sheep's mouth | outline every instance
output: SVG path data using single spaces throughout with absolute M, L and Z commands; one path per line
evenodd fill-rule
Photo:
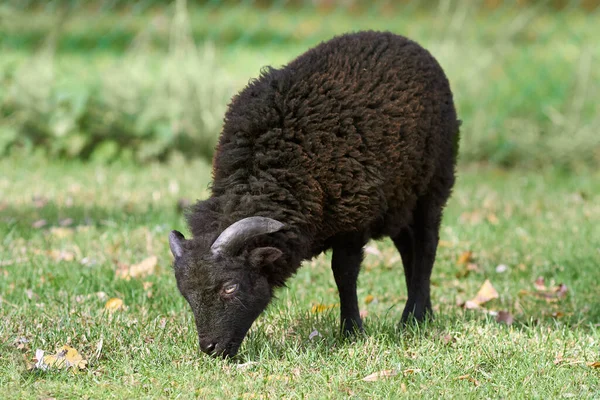
M 237 341 L 229 342 L 222 347 L 219 346 L 209 355 L 215 358 L 224 358 L 222 359 L 232 358 L 236 356 L 239 349 L 241 343 Z

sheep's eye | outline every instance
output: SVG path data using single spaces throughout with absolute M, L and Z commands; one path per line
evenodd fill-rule
M 231 284 L 224 286 L 223 291 L 224 294 L 229 295 L 233 294 L 238 288 L 238 284 Z

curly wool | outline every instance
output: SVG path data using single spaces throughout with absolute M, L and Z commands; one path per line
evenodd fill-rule
M 348 233 L 359 233 L 365 239 L 396 235 L 411 222 L 418 199 L 425 195 L 439 199 L 435 204 L 444 205 L 453 185 L 459 126 L 448 81 L 436 60 L 418 44 L 402 36 L 379 32 L 362 32 L 337 37 L 308 51 L 281 69 L 267 68 L 233 99 L 226 114 L 224 125 L 213 162 L 212 198 L 195 205 L 187 219 L 193 235 L 208 244 L 233 222 L 249 216 L 266 216 L 287 224 L 285 231 L 255 240 L 275 242 L 288 256 L 280 261 L 272 272 L 274 285 L 280 285 L 295 272 L 302 260 L 310 258 L 331 247 L 331 242 Z

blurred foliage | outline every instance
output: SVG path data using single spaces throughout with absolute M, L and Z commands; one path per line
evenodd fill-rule
M 510 1 L 486 0 L 471 2 L 453 0 L 383 1 L 280 0 L 276 1 L 209 1 L 109 0 L 86 2 L 80 0 L 10 1 L 0 4 L 0 83 L 5 90 L 0 91 L 0 154 L 15 149 L 42 149 L 54 156 L 106 159 L 125 156 L 139 160 L 164 159 L 174 151 L 210 159 L 228 100 L 266 65 L 281 66 L 321 40 L 346 32 L 364 29 L 389 30 L 412 38 L 431 51 L 447 72 L 455 95 L 462 126 L 461 161 L 490 162 L 498 165 L 539 167 L 551 164 L 571 168 L 600 165 L 600 70 L 594 67 L 600 59 L 599 1 Z

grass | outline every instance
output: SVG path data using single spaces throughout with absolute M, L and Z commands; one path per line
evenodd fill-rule
M 596 398 L 600 390 L 600 371 L 587 364 L 600 360 L 600 302 L 598 298 L 600 239 L 600 175 L 596 170 L 574 175 L 551 169 L 526 174 L 477 165 L 461 168 L 457 187 L 445 215 L 433 282 L 433 300 L 437 318 L 431 323 L 400 330 L 396 327 L 406 296 L 400 261 L 389 241 L 377 242 L 366 257 L 359 283 L 360 307 L 367 312 L 365 336 L 349 343 L 338 337 L 337 295 L 326 255 L 307 263 L 254 325 L 236 360 L 215 360 L 199 355 L 191 312 L 177 291 L 170 267 L 171 259 L 166 239 L 170 229 L 186 230 L 176 206 L 178 199 L 206 198 L 211 168 L 199 160 L 187 164 L 175 157 L 166 164 L 151 164 L 141 167 L 125 162 L 107 164 L 47 161 L 42 157 L 0 159 L 0 272 L 0 398 L 247 398 L 286 397 L 290 398 L 355 397 L 559 398 L 563 397 Z M 77 374 L 64 371 L 28 372 L 26 361 L 31 361 L 37 348 L 51 352 L 69 342 L 90 364 Z M 456 302 L 472 298 L 486 278 L 491 281 L 500 297 L 484 305 L 487 310 L 508 310 L 516 320 L 510 327 L 496 322 L 487 312 L 462 310 Z M 147 277 L 125 280 L 114 276 L 119 264 L 134 264 L 151 255 L 159 257 L 156 271 Z M 534 281 L 541 275 L 549 286 L 564 282 L 568 289 L 567 297 L 549 302 L 532 295 Z M 122 299 L 127 308 L 109 314 L 97 292 Z M 397 370 L 398 375 L 374 382 L 362 381 L 365 376 L 381 370 Z M 456 264 L 459 256 L 470 249 L 476 269 L 465 276 L 466 266 Z M 333 306 L 328 311 L 312 312 L 314 305 Z M 22 350 L 15 345 L 20 337 L 28 341 Z M 495 272 L 499 263 L 508 266 L 507 272 Z M 244 370 L 236 365 L 255 361 Z M 321 336 L 308 339 L 315 329 Z
M 62 24 L 55 9 L 7 7 L 0 9 L 0 33 L 3 55 L 0 65 L 0 83 L 7 88 L 0 96 L 0 153 L 20 147 L 42 148 L 50 154 L 63 157 L 110 158 L 126 146 L 126 156 L 142 160 L 163 159 L 173 150 L 185 152 L 192 148 L 209 160 L 227 101 L 266 65 L 281 66 L 314 45 L 337 34 L 363 29 L 390 30 L 415 39 L 431 51 L 450 78 L 463 128 L 461 151 L 463 161 L 489 162 L 502 166 L 542 167 L 551 164 L 571 169 L 600 165 L 599 111 L 600 71 L 595 67 L 600 56 L 596 40 L 600 35 L 600 26 L 595 22 L 600 8 L 587 10 L 573 6 L 557 11 L 540 5 L 517 6 L 507 1 L 492 10 L 477 2 L 442 1 L 437 8 L 377 2 L 366 10 L 340 7 L 331 9 L 306 3 L 296 9 L 279 2 L 263 10 L 246 3 L 237 6 L 212 2 L 175 13 L 175 7 L 153 7 L 113 8 L 75 7 Z M 209 55 L 189 50 L 191 42 L 215 50 Z M 177 66 L 186 66 L 181 74 Z

